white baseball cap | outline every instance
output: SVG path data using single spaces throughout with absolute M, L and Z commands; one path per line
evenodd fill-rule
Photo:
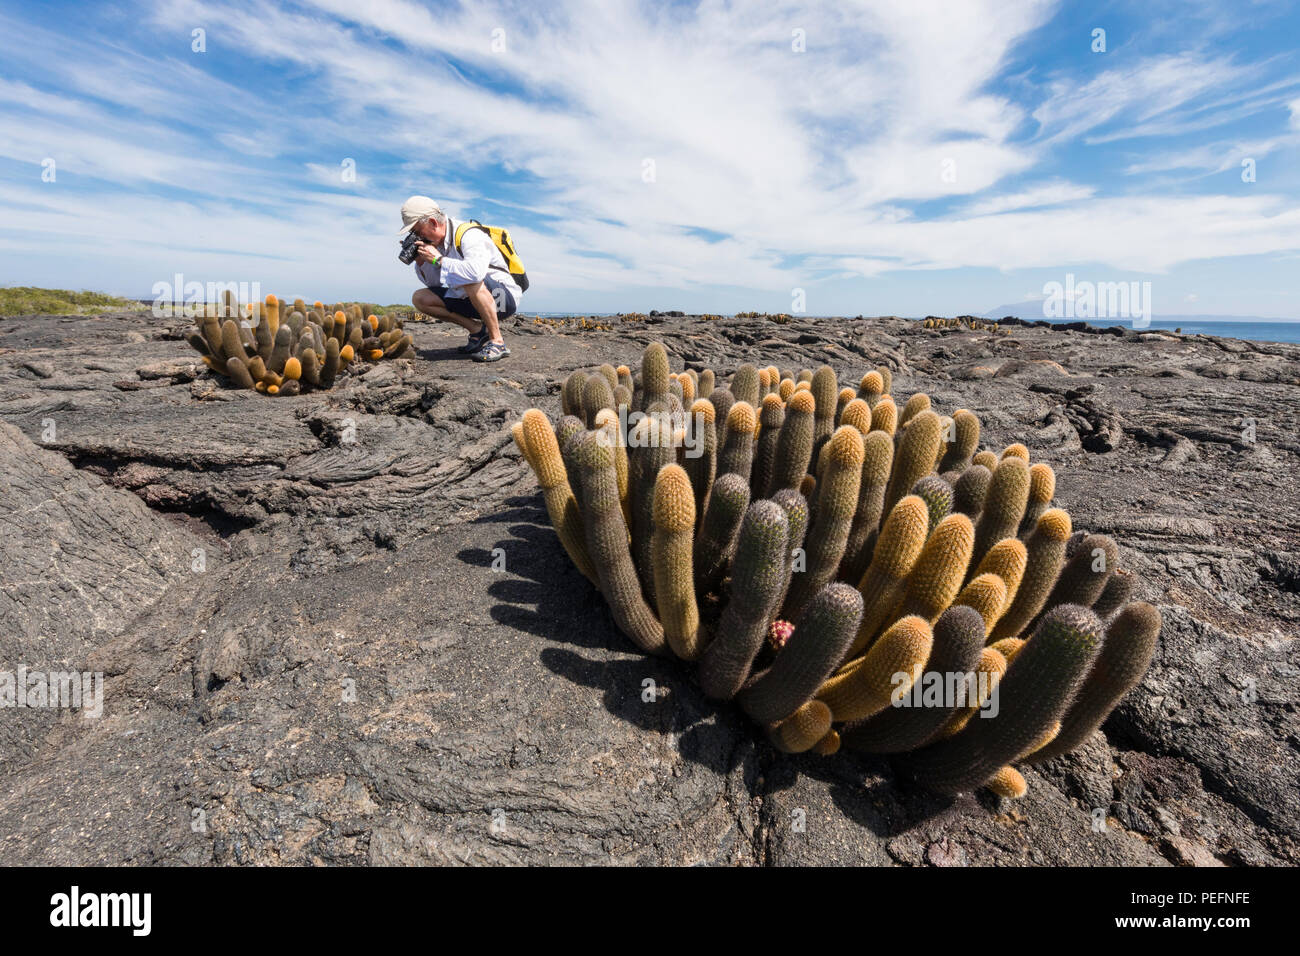
M 436 213 L 442 213 L 441 207 L 436 201 L 426 196 L 415 195 L 408 198 L 401 207 L 401 216 L 404 224 L 398 233 L 399 237 L 409 232 L 414 225 Z

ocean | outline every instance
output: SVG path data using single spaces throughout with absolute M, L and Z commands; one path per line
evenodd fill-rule
M 1264 342 L 1300 343 L 1300 321 L 1260 321 L 1244 320 L 1238 321 L 1207 319 L 1199 320 L 1194 318 L 1166 320 L 1153 318 L 1147 328 L 1153 330 L 1170 330 L 1181 329 L 1183 334 L 1202 334 Z M 1090 324 L 1097 328 L 1116 325 L 1127 326 L 1131 323 L 1126 320 L 1090 320 Z M 1051 321 L 1062 324 L 1077 320 L 1060 319 Z

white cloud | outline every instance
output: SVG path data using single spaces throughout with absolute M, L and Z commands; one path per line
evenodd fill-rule
M 666 9 L 629 2 L 521 7 L 484 2 L 433 9 L 400 0 L 318 0 L 305 8 L 248 8 L 216 0 L 172 0 L 151 11 L 159 36 L 186 37 L 196 23 L 208 29 L 210 59 L 173 60 L 91 40 L 65 39 L 59 72 L 33 51 L 51 39 L 0 39 L 0 54 L 21 65 L 24 81 L 0 80 L 0 156 L 30 164 L 54 154 L 70 174 L 99 180 L 93 223 L 116 243 L 114 253 L 168 272 L 199 267 L 250 270 L 289 284 L 328 279 L 379 287 L 403 281 L 393 258 L 396 205 L 412 191 L 433 194 L 449 209 L 509 223 L 539 289 L 607 289 L 631 285 L 689 289 L 728 284 L 776 292 L 796 285 L 910 269 L 1071 267 L 1160 270 L 1190 259 L 1300 249 L 1295 203 L 1277 194 L 1106 196 L 1057 167 L 1061 151 L 1253 113 L 1294 93 L 1294 82 L 1253 83 L 1252 64 L 1192 51 L 1113 61 L 1083 80 L 1057 75 L 1024 97 L 996 92 L 999 73 L 1056 4 L 887 0 L 840 6 L 742 1 Z M 77 228 L 77 202 L 38 185 L 0 185 L 6 228 L 48 243 Z M 1294 136 L 1264 136 L 1136 152 L 1129 175 L 1223 165 L 1249 145 L 1258 156 L 1291 144 Z M 238 86 L 229 51 L 260 69 L 295 78 L 286 95 Z M 501 188 L 475 186 L 484 168 L 505 168 Z M 358 157 L 357 181 L 342 182 L 340 162 Z M 791 30 L 805 30 L 807 53 L 791 51 Z M 493 53 L 493 30 L 504 25 L 507 51 Z M 727 237 L 711 243 L 687 228 L 702 227 Z M 1300 123 L 1300 100 L 1290 101 L 1291 124 Z M 923 201 L 942 207 L 936 214 L 913 211 Z M 654 162 L 654 182 L 642 178 L 647 158 Z
M 1281 103 L 1281 92 L 1300 83 L 1296 78 L 1260 89 L 1256 65 L 1235 62 L 1230 56 L 1206 56 L 1191 51 L 1147 57 L 1110 68 L 1084 81 L 1060 76 L 1049 83 L 1050 96 L 1032 112 L 1040 127 L 1039 136 L 1048 141 L 1074 140 L 1090 133 L 1085 142 L 1096 143 L 1158 135 L 1169 135 L 1212 127 L 1262 111 Z
M 1058 205 L 1088 199 L 1097 191 L 1093 187 L 1065 182 L 1054 182 L 1034 186 L 1018 192 L 988 198 L 973 203 L 963 211 L 964 215 L 974 217 L 994 215 L 1010 211 Z

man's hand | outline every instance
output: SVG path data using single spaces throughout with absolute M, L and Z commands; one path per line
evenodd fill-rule
M 416 261 L 420 263 L 425 263 L 436 264 L 441 258 L 436 249 L 430 244 L 422 242 L 416 245 L 417 254 Z

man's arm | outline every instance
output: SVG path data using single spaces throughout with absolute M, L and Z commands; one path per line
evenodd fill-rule
M 484 232 L 478 229 L 471 229 L 466 231 L 462 239 L 462 250 L 463 260 L 445 257 L 440 261 L 442 285 L 449 287 L 457 287 L 482 281 L 488 275 L 492 251 L 495 247 L 490 237 Z

